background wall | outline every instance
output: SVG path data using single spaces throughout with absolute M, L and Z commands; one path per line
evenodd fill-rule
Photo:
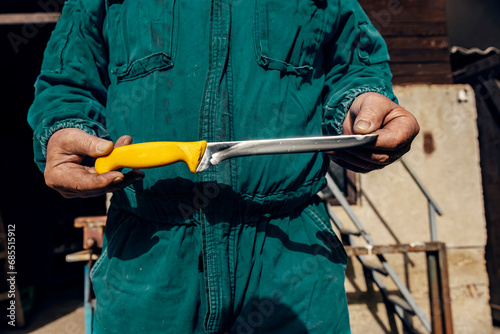
M 414 84 L 418 83 L 447 84 L 452 83 L 449 55 L 449 49 L 446 18 L 445 0 L 358 0 L 373 24 L 382 35 L 387 43 L 391 59 L 390 64 L 395 84 Z
M 443 210 L 445 215 L 437 218 L 439 240 L 447 244 L 454 326 L 457 333 L 493 333 L 489 304 L 488 278 L 485 267 L 484 252 L 486 241 L 486 228 L 483 206 L 474 92 L 469 85 L 417 85 L 413 86 L 396 86 L 395 91 L 400 100 L 401 105 L 414 113 L 421 126 L 421 131 L 404 160 L 411 166 Z M 430 241 L 427 202 L 400 162 L 384 169 L 359 176 L 361 193 L 354 210 L 367 230 L 379 245 Z M 353 333 L 385 333 L 387 327 L 385 308 L 379 295 L 367 296 L 363 275 L 357 261 L 353 261 L 354 267 L 346 282 L 351 312 Z M 410 253 L 406 261 L 402 255 L 387 256 L 402 280 L 408 284 L 419 306 L 428 314 L 429 310 L 425 255 Z M 341 208 L 335 206 L 334 211 L 348 224 L 348 219 Z M 387 281 L 390 290 L 395 290 L 394 285 Z M 417 328 L 423 329 L 415 317 Z
M 16 225 L 16 268 L 18 273 L 16 280 L 22 295 L 27 320 L 34 313 L 42 308 L 44 302 L 51 299 L 59 291 L 65 291 L 70 287 L 83 285 L 83 263 L 65 263 L 65 255 L 82 249 L 82 230 L 73 227 L 73 220 L 79 216 L 105 214 L 105 201 L 103 196 L 92 199 L 78 199 L 68 200 L 46 186 L 43 175 L 34 163 L 32 138 L 33 134 L 26 120 L 28 110 L 33 100 L 34 83 L 40 71 L 42 55 L 54 25 L 45 23 L 30 24 L 0 25 L 0 93 L 2 120 L 0 124 L 0 154 L 1 158 L 0 171 L 0 213 L 6 230 L 7 225 Z M 0 301 L 0 308 L 4 309 L 8 300 Z M 0 328 L 8 323 L 3 320 L 0 324 Z M 1 320 L 6 313 L 1 312 Z M 12 40 L 21 41 L 13 44 Z
M 448 33 L 451 46 L 461 46 L 467 48 L 477 47 L 481 49 L 485 49 L 491 46 L 500 47 L 500 19 L 500 2 L 497 0 L 446 0 L 446 14 L 448 26 Z

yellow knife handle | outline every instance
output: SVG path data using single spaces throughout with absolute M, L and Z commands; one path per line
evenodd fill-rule
M 122 168 L 129 168 L 136 169 L 151 168 L 169 165 L 177 162 L 184 161 L 188 166 L 191 172 L 195 173 L 205 151 L 207 144 L 206 140 L 196 142 L 150 142 L 134 144 L 115 148 L 110 154 L 96 159 L 95 167 L 96 171 L 100 174 Z

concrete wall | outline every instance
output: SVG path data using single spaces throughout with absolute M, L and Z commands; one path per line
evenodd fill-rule
M 492 333 L 491 318 L 489 307 L 488 278 L 485 267 L 484 252 L 486 241 L 486 228 L 484 215 L 477 135 L 475 99 L 473 90 L 467 85 L 421 85 L 394 87 L 401 105 L 412 112 L 419 121 L 422 130 L 415 140 L 412 150 L 404 157 L 406 163 L 412 167 L 444 212 L 443 217 L 437 217 L 438 239 L 446 243 L 448 250 L 448 255 L 453 316 L 456 333 Z M 359 176 L 360 199 L 353 209 L 377 244 L 411 243 L 430 240 L 427 201 L 399 161 L 383 170 Z M 361 268 L 355 259 L 346 282 L 350 307 L 353 333 L 385 333 L 388 327 L 385 309 L 379 296 L 367 294 Z M 401 255 L 386 256 L 398 272 L 402 280 L 407 282 L 421 308 L 428 313 L 429 309 L 425 256 L 421 254 L 410 254 L 406 259 Z M 349 221 L 342 209 L 335 206 L 335 211 L 349 227 Z M 394 286 L 388 281 L 389 290 L 395 290 Z M 414 319 L 417 327 L 422 328 L 417 318 Z

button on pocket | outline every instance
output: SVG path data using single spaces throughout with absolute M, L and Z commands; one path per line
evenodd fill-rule
M 326 32 L 326 14 L 324 10 L 327 2 L 306 0 L 296 1 L 256 0 L 256 8 L 254 24 L 256 60 L 262 68 L 279 70 L 285 73 L 300 75 L 306 74 L 312 70 L 317 51 L 321 44 Z
M 169 69 L 174 66 L 175 44 L 175 0 L 163 1 L 161 5 L 154 1 L 120 0 L 106 0 L 107 14 L 106 21 L 107 25 L 106 36 L 108 42 L 111 73 L 117 76 L 118 82 L 132 80 L 147 75 L 152 72 Z

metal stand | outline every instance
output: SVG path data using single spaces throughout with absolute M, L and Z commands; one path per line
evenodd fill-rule
M 326 207 L 331 219 L 340 232 L 348 256 L 356 256 L 362 265 L 368 290 L 373 283 L 377 286 L 384 300 L 389 318 L 389 322 L 392 332 L 397 330 L 394 320 L 396 314 L 402 322 L 405 331 L 412 333 L 416 332 L 410 316 L 417 316 L 426 330 L 431 333 L 453 333 L 450 298 L 449 293 L 448 276 L 445 246 L 441 243 L 435 242 L 420 244 L 380 246 L 376 244 L 370 235 L 364 228 L 331 176 L 327 174 L 328 188 L 340 204 L 356 227 L 355 231 L 346 230 L 328 203 Z M 431 305 L 431 322 L 416 303 L 410 291 L 384 257 L 384 254 L 394 253 L 418 252 L 426 252 L 429 284 L 429 297 Z M 400 296 L 390 295 L 380 275 L 389 276 L 397 287 Z M 362 237 L 369 245 L 361 247 L 356 246 L 355 237 Z M 375 255 L 380 262 L 375 265 L 368 262 L 366 255 Z M 436 233 L 431 236 L 436 239 Z M 433 230 L 432 221 L 431 222 L 431 231 Z M 428 196 L 429 202 L 433 201 Z M 439 207 L 437 212 L 441 214 Z
M 401 254 L 420 252 L 426 253 L 429 290 L 429 300 L 431 308 L 431 333 L 453 333 L 450 293 L 449 287 L 447 257 L 445 244 L 440 242 L 430 242 L 428 243 L 389 245 L 359 246 L 345 246 L 346 253 L 350 257 L 356 256 L 357 257 L 368 255 Z M 411 308 L 405 311 L 411 312 Z M 390 304 L 395 304 L 393 300 Z
M 67 255 L 65 260 L 68 262 L 76 262 L 85 261 L 87 262 L 84 268 L 84 303 L 85 325 L 85 334 L 92 334 L 92 328 L 93 316 L 95 308 L 95 299 L 93 295 L 92 284 L 90 278 L 90 271 L 94 263 L 98 258 L 99 253 L 102 248 L 103 230 L 106 223 L 106 216 L 96 216 L 94 217 L 80 217 L 75 220 L 74 226 L 78 228 L 83 228 L 84 240 L 83 244 L 84 250 L 79 252 Z

